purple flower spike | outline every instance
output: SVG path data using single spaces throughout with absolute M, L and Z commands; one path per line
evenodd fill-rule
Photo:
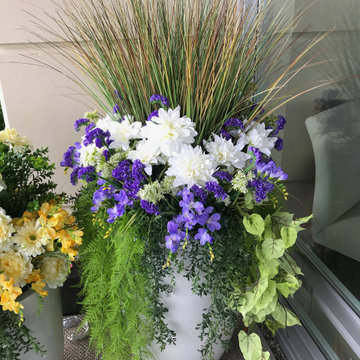
M 166 246 L 172 253 L 175 253 L 179 247 L 180 245 L 181 237 L 179 234 L 173 233 L 175 234 L 172 234 L 165 236 Z
M 197 240 L 200 240 L 200 244 L 203 245 L 204 245 L 207 243 L 213 244 L 213 237 L 208 233 L 206 229 L 202 228 L 200 228 L 194 238 Z
M 215 213 L 210 216 L 206 223 L 208 228 L 211 232 L 214 232 L 215 230 L 219 230 L 221 229 L 221 225 L 220 225 L 219 221 L 221 217 L 219 213 Z
M 163 106 L 169 106 L 169 102 L 167 98 L 166 97 L 162 95 L 155 94 L 150 97 L 149 102 L 152 103 L 160 102 L 162 105 Z
M 120 204 L 116 204 L 114 208 L 107 209 L 107 214 L 108 212 L 109 217 L 107 220 L 108 223 L 113 223 L 117 218 L 122 216 L 124 214 L 125 210 L 125 206 Z

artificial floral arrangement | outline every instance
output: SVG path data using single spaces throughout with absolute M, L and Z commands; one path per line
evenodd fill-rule
M 29 140 L 25 137 L 19 135 L 16 130 L 8 128 L 0 132 L 0 305 L 2 309 L 0 313 L 0 357 L 9 360 L 18 359 L 19 355 L 32 349 L 37 353 L 45 353 L 29 330 L 23 323 L 21 297 L 26 289 L 33 289 L 42 300 L 49 293 L 44 289 L 46 285 L 50 288 L 62 286 L 69 272 L 71 264 L 77 254 L 77 246 L 81 244 L 82 233 L 77 227 L 74 217 L 62 208 L 63 196 L 55 193 L 56 184 L 50 180 L 53 174 L 54 164 L 50 164 L 46 148 L 32 150 Z
M 38 25 L 58 40 L 53 47 L 67 60 L 49 65 L 62 72 L 87 92 L 98 105 L 103 116 L 93 111 L 76 121 L 74 129 L 86 128 L 80 140 L 65 152 L 62 167 L 71 168 L 71 181 L 74 185 L 80 180 L 85 182 L 75 201 L 74 212 L 84 230 L 84 242 L 80 250 L 84 317 L 90 326 L 91 343 L 103 359 L 151 359 L 151 346 L 155 342 L 163 349 L 176 342 L 176 334 L 166 320 L 168 310 L 161 299 L 175 287 L 175 273 L 180 273 L 192 282 L 192 291 L 199 296 L 211 296 L 211 306 L 205 310 L 197 328 L 203 344 L 199 355 L 203 359 L 214 359 L 214 342 L 220 341 L 227 346 L 226 338 L 242 316 L 243 328 L 239 335 L 239 345 L 246 359 L 269 359 L 269 353 L 263 352 L 260 339 L 253 331 L 254 323 L 264 323 L 272 330 L 300 323 L 295 315 L 278 301 L 280 296 L 289 297 L 301 286 L 301 271 L 290 255 L 301 227 L 309 218 L 297 219 L 282 209 L 287 193 L 283 181 L 287 176 L 271 157 L 271 150 L 282 150 L 283 143 L 279 135 L 285 124 L 284 117 L 275 115 L 280 107 L 300 94 L 285 93 L 285 88 L 310 62 L 306 55 L 325 34 L 297 47 L 295 59 L 286 64 L 286 54 L 292 43 L 291 36 L 302 15 L 288 21 L 282 11 L 271 13 L 271 1 L 206 0 L 118 0 L 82 2 L 67 0 L 59 8 L 60 17 L 52 17 L 54 27 Z M 69 63 L 78 67 L 79 73 L 65 66 Z M 301 93 L 317 88 L 321 83 Z

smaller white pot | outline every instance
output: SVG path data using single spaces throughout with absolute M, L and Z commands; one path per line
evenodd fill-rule
M 167 345 L 162 353 L 159 347 L 154 341 L 151 345 L 151 350 L 156 360 L 201 360 L 201 354 L 198 350 L 200 350 L 203 344 L 199 338 L 199 332 L 195 329 L 197 324 L 201 323 L 203 311 L 211 306 L 211 296 L 199 296 L 193 293 L 191 289 L 192 285 L 191 281 L 189 281 L 181 274 L 175 273 L 176 285 L 174 290 L 167 296 L 163 296 L 160 298 L 169 311 L 165 315 L 165 323 L 167 323 L 170 329 L 175 330 L 176 334 L 176 345 Z M 224 352 L 221 344 L 216 343 L 214 346 L 214 360 L 219 360 Z
M 44 298 L 43 309 L 38 315 L 38 300 L 36 294 L 34 292 L 23 300 L 21 302 L 24 307 L 23 311 L 25 320 L 24 323 L 31 331 L 32 335 L 44 346 L 47 352 L 44 358 L 36 354 L 32 351 L 19 356 L 21 360 L 63 360 L 64 344 L 62 320 L 62 310 L 60 289 L 46 289 L 49 295 Z

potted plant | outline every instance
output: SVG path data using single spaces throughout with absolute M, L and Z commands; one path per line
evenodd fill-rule
M 55 164 L 50 164 L 46 148 L 33 150 L 28 139 L 19 135 L 16 130 L 8 128 L 0 132 L 0 261 L 0 295 L 1 315 L 0 356 L 5 359 L 37 359 L 47 351 L 47 359 L 60 359 L 63 355 L 62 311 L 59 291 L 55 289 L 62 285 L 66 278 L 72 262 L 77 254 L 76 247 L 81 244 L 81 234 L 75 223 L 75 218 L 61 207 L 65 197 L 55 193 L 56 184 L 51 181 Z M 40 311 L 38 316 L 38 306 Z
M 66 1 L 59 19 L 53 18 L 62 31 L 51 34 L 68 43 L 56 50 L 80 69 L 83 76 L 72 77 L 98 102 L 100 110 L 86 114 L 75 122 L 75 131 L 83 131 L 81 139 L 66 151 L 61 165 L 71 170 L 71 183 L 82 181 L 86 184 L 78 193 L 74 211 L 84 230 L 84 243 L 80 251 L 85 317 L 90 326 L 91 343 L 103 359 L 144 359 L 153 356 L 157 358 L 218 359 L 222 352 L 216 346 L 225 345 L 241 315 L 243 327 L 239 335 L 240 347 L 246 359 L 269 359 L 269 353 L 262 351 L 260 338 L 252 331 L 255 322 L 264 322 L 272 330 L 300 323 L 294 313 L 280 304 L 279 297 L 290 297 L 301 285 L 301 271 L 290 255 L 301 227 L 310 218 L 296 219 L 281 208 L 287 194 L 283 181 L 288 175 L 271 159 L 271 151 L 281 150 L 284 144 L 279 136 L 286 120 L 275 112 L 295 95 L 280 93 L 301 68 L 294 67 L 316 43 L 320 37 L 303 47 L 294 61 L 268 85 L 282 59 L 287 41 L 299 19 L 284 23 L 281 13 L 268 21 L 269 1 L 257 7 L 238 0 L 190 1 L 141 0 L 104 2 L 100 0 L 86 4 Z M 65 68 L 64 72 L 71 77 L 74 73 Z M 197 330 L 189 336 L 189 327 Z M 200 342 L 193 342 L 196 333 Z

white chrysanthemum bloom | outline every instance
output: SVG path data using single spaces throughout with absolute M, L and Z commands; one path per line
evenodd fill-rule
M 204 153 L 199 145 L 194 148 L 189 145 L 183 145 L 179 152 L 170 157 L 168 161 L 170 166 L 165 175 L 176 177 L 173 183 L 173 187 L 177 187 L 183 185 L 187 185 L 190 189 L 193 185 L 204 186 L 207 181 L 217 181 L 212 175 L 216 170 L 217 164 L 213 156 Z
M 134 160 L 138 159 L 146 166 L 144 170 L 148 175 L 152 175 L 152 165 L 163 164 L 166 162 L 161 158 L 160 153 L 160 149 L 158 145 L 153 141 L 147 140 L 143 140 L 138 143 L 135 150 L 130 151 L 127 156 L 127 158 L 134 161 Z
M 21 286 L 25 285 L 25 279 L 31 274 L 33 267 L 31 261 L 20 253 L 12 250 L 6 252 L 0 253 L 0 273 L 4 273 L 6 277 L 10 278 L 10 277 L 14 278 L 15 284 Z
M 45 276 L 44 280 L 49 288 L 56 288 L 62 286 L 66 279 L 69 272 L 69 261 L 66 256 L 59 254 L 55 256 L 45 256 L 41 263 L 40 270 L 41 274 Z
M 139 134 L 141 126 L 142 126 L 141 122 L 134 122 L 133 117 L 128 115 L 124 116 L 123 120 L 124 121 L 120 122 L 113 120 L 108 114 L 105 118 L 101 119 L 97 122 L 96 126 L 104 131 L 109 131 L 111 140 L 114 141 L 110 144 L 110 148 L 116 149 L 120 148 L 125 151 L 129 150 L 130 146 L 129 144 L 130 140 L 139 138 Z
M 209 154 L 213 156 L 217 162 L 218 165 L 222 165 L 227 167 L 227 169 L 231 174 L 235 168 L 241 169 L 245 167 L 246 161 L 252 157 L 248 154 L 242 151 L 245 145 L 246 144 L 241 142 L 235 145 L 234 144 L 231 139 L 227 140 L 224 138 L 215 134 L 213 134 L 214 141 L 208 142 L 204 141 L 204 145 Z
M 104 148 L 99 148 L 93 143 L 94 144 L 90 144 L 87 146 L 82 146 L 79 150 L 80 155 L 79 157 L 80 165 L 85 167 L 88 166 L 95 166 L 99 161 L 99 160 L 102 156 L 102 154 L 104 150 Z
M 261 152 L 269 156 L 271 155 L 271 149 L 273 149 L 276 141 L 278 139 L 275 137 L 269 137 L 270 133 L 274 130 L 270 129 L 265 129 L 265 124 L 263 123 L 259 123 L 254 127 L 246 133 L 246 139 L 250 146 L 258 148 Z
M 27 221 L 21 226 L 15 226 L 16 233 L 12 238 L 14 242 L 19 246 L 19 251 L 23 254 L 28 257 L 34 257 L 43 253 L 47 244 L 48 244 L 50 239 L 47 232 L 41 231 L 42 227 L 39 221 L 36 222 L 32 221 Z
M 7 216 L 4 209 L 0 207 L 0 251 L 5 251 L 9 249 L 12 244 L 11 236 L 14 231 L 15 231 L 13 226 L 11 222 L 11 217 Z
M 17 148 L 22 147 L 27 145 L 30 146 L 31 142 L 28 137 L 24 136 L 20 136 L 16 129 L 14 128 L 7 128 L 4 130 L 0 131 L 0 142 L 1 142 L 8 146 Z
M 174 154 L 179 152 L 183 144 L 192 144 L 197 133 L 194 128 L 195 124 L 187 116 L 181 117 L 180 114 L 180 106 L 178 106 L 174 109 L 168 109 L 167 111 L 161 108 L 158 112 L 158 117 L 154 116 L 145 126 L 141 128 L 140 133 L 142 137 L 148 139 L 153 143 L 157 143 L 160 149 L 161 153 L 168 157 L 172 156 Z
M 2 174 L 0 174 L 0 192 L 7 189 L 7 187 L 3 179 Z

